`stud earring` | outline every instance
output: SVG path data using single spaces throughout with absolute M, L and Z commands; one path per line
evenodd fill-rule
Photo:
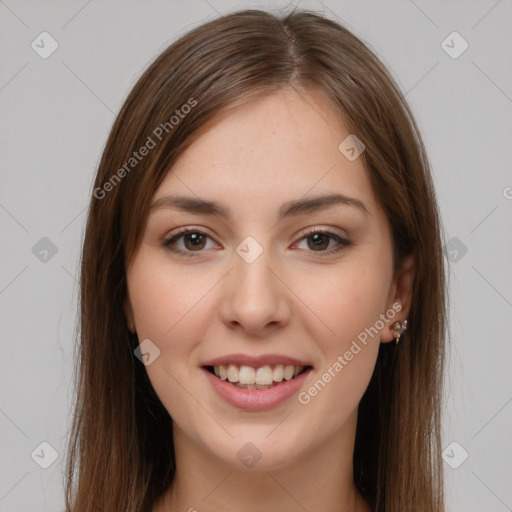
M 401 336 L 407 328 L 407 319 L 402 322 L 398 321 L 393 324 L 395 343 L 395 345 L 397 345 Z

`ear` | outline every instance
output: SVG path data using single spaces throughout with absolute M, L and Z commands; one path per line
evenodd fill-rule
M 411 308 L 412 296 L 416 268 L 414 255 L 410 253 L 402 262 L 391 285 L 389 294 L 387 307 L 398 312 L 391 321 L 388 326 L 384 328 L 381 334 L 381 342 L 386 343 L 394 340 L 394 333 L 393 324 L 398 321 L 402 322 L 407 319 Z M 398 311 L 398 303 L 401 309 Z
M 135 334 L 136 330 L 135 329 L 135 325 L 133 311 L 129 297 L 127 296 L 124 302 L 124 310 L 127 323 L 127 326 L 129 330 L 132 334 Z

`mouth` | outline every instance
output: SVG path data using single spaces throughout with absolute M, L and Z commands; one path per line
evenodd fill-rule
M 234 354 L 203 362 L 201 369 L 212 388 L 221 399 L 236 408 L 251 411 L 258 411 L 269 410 L 280 405 L 284 405 L 305 385 L 306 381 L 313 370 L 313 366 L 305 361 L 278 354 L 269 354 L 257 356 L 250 356 L 243 354 Z
M 293 380 L 312 369 L 311 365 L 304 365 L 280 364 L 256 366 L 240 365 L 232 363 L 231 364 L 209 365 L 202 367 L 207 371 L 219 379 L 226 382 L 237 388 L 249 390 L 267 390 L 283 384 L 284 383 Z

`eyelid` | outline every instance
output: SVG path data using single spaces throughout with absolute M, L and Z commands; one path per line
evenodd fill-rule
M 175 236 L 188 234 L 193 233 L 198 233 L 207 236 L 213 240 L 213 236 L 208 233 L 206 228 L 200 227 L 190 226 L 192 227 L 185 227 L 177 228 L 167 233 L 163 238 L 164 241 L 172 238 Z
M 318 233 L 333 235 L 335 237 L 348 241 L 348 235 L 344 235 L 331 231 L 335 228 L 324 226 L 315 225 L 310 227 L 306 228 L 299 233 L 300 239 L 301 240 L 308 235 Z

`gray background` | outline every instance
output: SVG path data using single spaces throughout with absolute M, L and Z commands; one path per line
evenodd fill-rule
M 0 200 L 2 243 L 0 274 L 1 347 L 0 370 L 0 512 L 63 510 L 62 474 L 70 416 L 79 252 L 92 180 L 110 127 L 130 87 L 150 61 L 172 41 L 193 26 L 234 9 L 259 6 L 273 9 L 288 5 L 284 2 L 231 2 L 227 0 L 191 0 L 184 3 L 157 1 L 70 1 L 62 2 L 0 0 L 1 71 L 0 82 L 2 160 Z M 328 17 L 334 14 L 374 49 L 393 73 L 416 114 L 431 160 L 447 241 L 447 265 L 450 269 L 451 307 L 451 343 L 444 423 L 444 440 L 448 511 L 512 511 L 512 380 L 509 367 L 512 360 L 512 276 L 510 270 L 512 242 L 512 175 L 510 171 L 512 139 L 512 2 L 508 0 L 471 2 L 406 0 L 390 2 L 349 1 L 299 2 L 299 6 L 324 11 Z M 30 45 L 45 30 L 59 43 L 56 51 L 44 60 Z M 444 50 L 458 53 L 462 47 L 461 39 L 445 38 L 456 30 L 470 46 L 455 59 Z M 51 461 L 52 451 L 41 442 L 48 442 L 59 456 L 47 470 L 39 466 Z

